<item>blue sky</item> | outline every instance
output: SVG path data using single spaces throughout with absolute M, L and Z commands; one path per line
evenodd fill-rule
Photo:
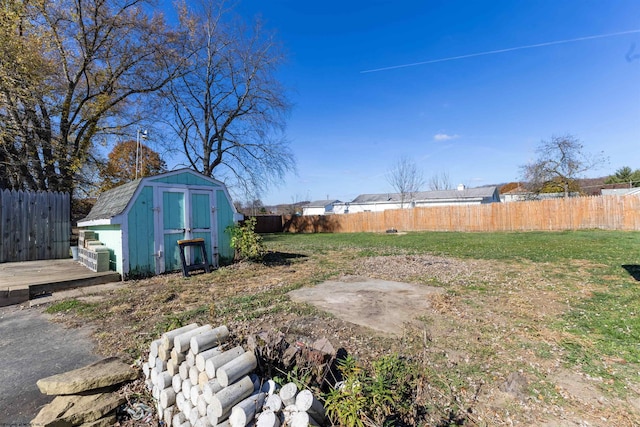
M 354 1 L 244 0 L 237 10 L 248 19 L 259 13 L 286 48 L 288 59 L 279 75 L 294 105 L 287 126 L 287 136 L 297 161 L 297 173 L 288 175 L 281 187 L 272 188 L 260 198 L 266 204 L 330 198 L 348 201 L 363 193 L 393 192 L 385 174 L 402 155 L 414 159 L 428 181 L 432 175 L 446 173 L 454 185 L 462 183 L 472 187 L 518 180 L 520 166 L 533 159 L 536 146 L 553 135 L 569 133 L 579 137 L 588 152 L 603 152 L 609 159 L 608 166 L 588 175 L 593 177 L 610 174 L 621 166 L 640 167 L 640 32 L 618 35 L 372 72 L 364 71 L 572 39 L 640 30 L 640 1 L 541 0 L 531 1 Z

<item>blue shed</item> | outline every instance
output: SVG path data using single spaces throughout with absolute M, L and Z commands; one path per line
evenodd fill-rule
M 119 272 L 124 278 L 148 276 L 182 269 L 177 240 L 204 238 L 210 265 L 217 267 L 220 261 L 229 261 L 233 259 L 234 251 L 230 244 L 230 234 L 225 232 L 226 228 L 241 219 L 234 206 L 226 186 L 221 182 L 189 169 L 182 169 L 153 176 L 140 178 L 100 194 L 96 203 L 86 218 L 77 223 L 82 235 L 87 232 L 109 250 L 109 269 Z M 197 254 L 186 255 L 200 258 L 199 250 Z M 203 260 L 193 259 L 197 263 Z

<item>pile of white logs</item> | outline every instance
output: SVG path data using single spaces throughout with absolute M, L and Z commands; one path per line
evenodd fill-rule
M 159 420 L 167 427 L 209 427 L 220 426 L 243 427 L 251 424 L 259 427 L 300 426 L 322 426 L 327 424 L 324 408 L 309 390 L 299 391 L 295 383 L 288 383 L 279 389 L 274 381 L 261 379 L 252 373 L 257 367 L 257 360 L 253 352 L 244 350 L 241 346 L 227 349 L 225 343 L 230 336 L 226 325 L 214 328 L 210 325 L 199 326 L 195 323 L 164 333 L 161 338 L 151 343 L 148 362 L 143 363 L 143 371 L 147 380 L 147 386 L 156 400 Z

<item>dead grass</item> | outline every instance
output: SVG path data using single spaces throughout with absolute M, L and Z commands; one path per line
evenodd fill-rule
M 129 282 L 127 286 L 106 295 L 102 301 L 96 302 L 90 314 L 71 310 L 58 316 L 71 325 L 92 322 L 96 329 L 97 351 L 105 355 L 122 355 L 130 361 L 140 356 L 151 340 L 165 330 L 194 321 L 228 325 L 238 341 L 262 329 L 276 329 L 285 333 L 290 340 L 313 340 L 324 337 L 365 363 L 382 355 L 396 352 L 423 362 L 426 383 L 421 395 L 426 403 L 442 411 L 454 409 L 465 412 L 468 425 L 629 426 L 640 425 L 639 385 L 628 380 L 626 397 L 611 395 L 602 386 L 606 379 L 590 377 L 578 368 L 567 363 L 566 342 L 578 342 L 585 349 L 591 345 L 588 339 L 554 327 L 554 320 L 594 292 L 603 290 L 603 285 L 591 280 L 588 271 L 596 266 L 580 262 L 558 265 L 520 261 L 516 263 L 484 260 L 463 260 L 425 255 L 359 256 L 351 249 L 292 257 L 276 257 L 267 265 L 242 263 L 218 269 L 210 274 L 185 279 L 176 274 Z M 380 336 L 365 328 L 337 319 L 310 306 L 291 302 L 286 295 L 289 290 L 350 274 L 443 287 L 446 293 L 431 295 L 431 310 L 419 314 L 417 324 L 408 325 L 401 337 Z M 625 360 L 607 360 L 613 370 L 623 365 Z

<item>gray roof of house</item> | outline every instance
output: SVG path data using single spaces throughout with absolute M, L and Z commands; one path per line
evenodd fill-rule
M 81 221 L 86 221 L 104 219 L 108 219 L 122 213 L 133 196 L 138 186 L 142 179 L 139 178 L 135 180 L 104 192 L 100 194 L 95 204 L 87 216 Z
M 442 190 L 417 192 L 410 194 L 405 194 L 405 202 L 410 200 L 417 201 L 423 201 L 443 199 L 470 199 L 492 197 L 498 187 L 495 186 L 487 186 L 489 187 L 466 188 L 463 190 Z M 392 202 L 400 202 L 402 199 L 400 193 L 384 193 L 382 194 L 362 194 L 355 198 L 351 203 L 369 203 Z
M 336 203 L 340 203 L 340 200 L 320 200 L 316 201 L 313 201 L 306 204 L 302 207 L 323 207 Z

